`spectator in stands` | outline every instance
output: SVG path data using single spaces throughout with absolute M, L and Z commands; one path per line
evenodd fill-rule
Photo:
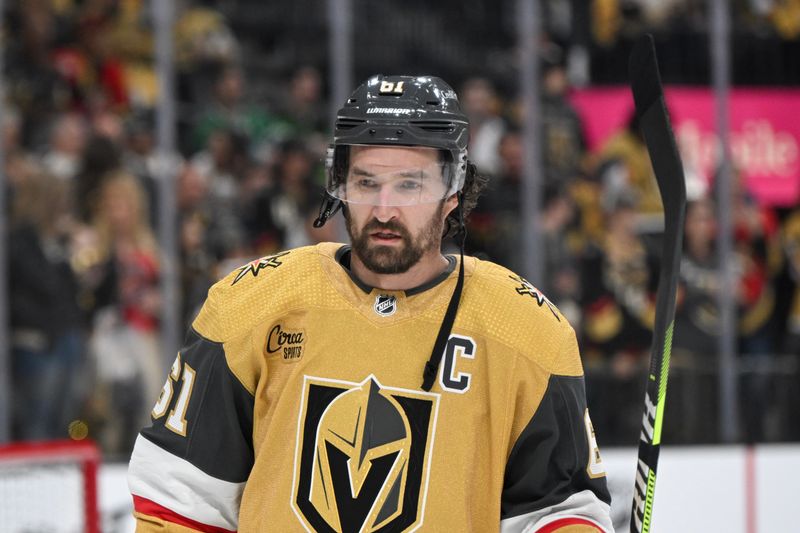
M 796 40 L 800 35 L 800 3 L 796 0 L 776 0 L 766 3 L 771 5 L 769 17 L 779 35 L 786 40 Z
M 328 109 L 322 93 L 322 78 L 318 68 L 308 65 L 303 65 L 294 70 L 288 84 L 288 91 L 278 109 L 278 113 L 292 128 L 292 136 L 297 137 L 324 136 L 329 128 Z
M 566 187 L 560 188 L 550 187 L 545 189 L 540 226 L 542 234 L 544 270 L 542 280 L 539 284 L 542 290 L 567 318 L 576 330 L 580 330 L 581 314 L 579 307 L 580 295 L 580 279 L 579 264 L 583 240 L 577 227 L 577 208 Z
M 272 142 L 288 136 L 291 128 L 287 123 L 272 116 L 262 107 L 249 105 L 245 100 L 245 81 L 241 68 L 235 65 L 221 65 L 215 79 L 212 102 L 206 107 L 202 108 L 196 119 L 193 131 L 194 146 L 195 150 L 207 147 L 213 134 L 222 130 L 234 133 L 246 139 L 254 153 L 259 153 L 262 144 Z
M 4 110 L 4 114 L 0 119 L 0 142 L 2 146 L 3 153 L 7 154 L 21 149 L 21 117 L 16 108 L 7 106 Z
M 82 237 L 83 255 L 93 255 L 96 261 L 84 268 L 83 278 L 91 295 L 94 318 L 91 348 L 97 368 L 97 382 L 95 406 L 100 426 L 100 440 L 107 452 L 124 453 L 130 450 L 135 436 L 134 428 L 145 420 L 158 395 L 164 366 L 158 344 L 158 328 L 161 303 L 159 285 L 158 250 L 153 232 L 148 222 L 145 193 L 135 177 L 125 172 L 116 172 L 104 178 L 99 188 L 92 224 Z M 93 246 L 94 250 L 86 251 L 85 246 Z
M 636 114 L 632 113 L 625 127 L 610 137 L 601 148 L 595 163 L 595 172 L 602 184 L 604 191 L 603 196 L 610 201 L 621 195 L 630 195 L 641 228 L 647 231 L 657 231 L 662 219 L 662 208 L 660 196 L 647 149 L 640 131 Z
M 784 438 L 790 440 L 800 440 L 800 428 L 796 422 L 800 413 L 800 208 L 796 208 L 787 217 L 783 226 L 782 237 L 783 249 L 786 265 L 786 281 L 785 290 L 787 297 L 786 313 L 781 316 L 784 320 L 783 329 L 782 352 L 792 358 L 794 365 L 794 371 L 785 406 L 785 413 L 782 426 Z
M 467 80 L 462 87 L 460 97 L 462 106 L 470 121 L 470 157 L 480 171 L 486 174 L 497 175 L 501 170 L 501 157 L 499 153 L 499 144 L 507 127 L 501 116 L 501 103 L 489 78 L 475 77 Z
M 124 114 L 120 113 L 109 107 L 101 100 L 96 100 L 89 110 L 88 114 L 92 135 L 106 138 L 114 144 L 116 149 L 121 150 L 125 144 L 125 124 L 123 118 Z
M 78 303 L 77 281 L 70 264 L 70 233 L 72 226 L 66 184 L 35 167 L 30 167 L 24 177 L 17 182 L 14 192 L 9 239 L 9 278 L 13 399 L 13 436 L 18 439 L 31 440 L 66 438 L 69 421 L 77 419 L 88 383 L 83 378 L 85 345 L 84 325 Z
M 778 411 L 773 408 L 778 375 L 774 369 L 775 354 L 779 347 L 775 333 L 775 275 L 777 271 L 777 219 L 772 211 L 759 206 L 743 185 L 739 175 L 734 173 L 734 260 L 733 267 L 736 278 L 735 297 L 737 308 L 737 326 L 741 395 L 748 400 L 741 404 L 743 438 L 750 443 L 777 437 L 776 418 Z M 675 328 L 682 333 L 674 338 L 674 360 L 677 371 L 676 390 L 686 386 L 684 399 L 688 405 L 700 404 L 710 409 L 716 404 L 716 376 L 712 375 L 718 363 L 716 358 L 709 359 L 707 354 L 717 354 L 720 329 L 719 314 L 719 260 L 716 248 L 715 205 L 709 200 L 701 199 L 688 204 L 684 256 L 681 264 L 680 295 Z M 682 423 L 682 438 L 695 442 L 707 442 L 715 437 L 715 428 L 708 428 L 705 415 L 701 421 L 694 416 L 698 412 L 690 409 Z M 680 376 L 682 369 L 688 382 L 683 384 Z
M 588 247 L 581 263 L 581 275 L 583 322 L 581 341 L 587 373 L 595 374 L 587 390 L 588 398 L 594 412 L 599 411 L 603 426 L 608 428 L 605 438 L 616 439 L 615 444 L 635 442 L 640 422 L 640 408 L 632 399 L 638 396 L 647 361 L 646 355 L 649 347 L 654 317 L 654 301 L 652 296 L 656 287 L 654 262 L 638 232 L 635 204 L 633 197 L 618 194 L 607 206 L 606 234 L 602 241 Z
M 711 199 L 701 198 L 688 202 L 686 214 L 684 244 L 679 275 L 679 293 L 674 328 L 679 334 L 674 336 L 671 363 L 670 394 L 676 407 L 675 414 L 668 414 L 665 429 L 673 442 L 690 443 L 703 443 L 716 442 L 719 438 L 717 425 L 707 423 L 716 417 L 718 401 L 718 348 L 720 324 L 718 303 L 720 286 L 719 259 L 717 248 L 717 218 L 716 207 Z
M 129 101 L 123 63 L 112 39 L 115 6 L 106 2 L 88 2 L 82 6 L 78 15 L 74 34 L 71 40 L 52 50 L 52 59 L 62 78 L 69 85 L 72 107 L 84 110 L 95 107 L 100 103 L 118 112 L 126 111 Z
M 20 185 L 27 180 L 28 176 L 41 171 L 40 165 L 35 158 L 21 149 L 17 149 L 4 154 L 4 169 L 6 185 L 8 191 L 9 201 L 13 201 L 13 196 Z M 9 212 L 12 205 L 9 204 Z
M 90 222 L 96 209 L 98 191 L 104 178 L 112 172 L 121 168 L 121 153 L 119 147 L 111 140 L 104 136 L 94 136 L 89 139 L 85 147 L 82 158 L 81 169 L 77 177 L 75 185 L 75 208 L 79 219 L 85 222 Z
M 158 202 L 157 194 L 159 177 L 158 158 L 156 154 L 155 126 L 153 114 L 144 110 L 128 116 L 124 126 L 124 144 L 122 152 L 122 165 L 127 171 L 136 176 L 146 192 L 148 203 L 150 208 L 149 219 L 154 226 L 157 222 Z
M 711 199 L 699 199 L 690 202 L 687 207 L 685 229 L 684 246 L 679 279 L 680 294 L 676 315 L 676 328 L 682 333 L 673 340 L 674 349 L 678 351 L 683 350 L 702 356 L 715 353 L 718 347 L 719 322 L 717 304 L 719 293 L 719 267 L 716 243 L 717 239 L 716 209 Z
M 21 2 L 10 11 L 10 21 L 6 26 L 11 33 L 7 41 L 5 76 L 9 99 L 20 112 L 21 120 L 21 136 L 23 146 L 36 149 L 46 145 L 48 128 L 55 114 L 66 109 L 71 103 L 70 88 L 59 73 L 50 55 L 56 36 L 57 29 L 50 8 L 43 2 Z
M 786 219 L 783 226 L 782 237 L 783 250 L 791 281 L 790 300 L 789 311 L 786 318 L 783 352 L 789 354 L 800 354 L 800 209 L 794 209 Z
M 472 212 L 469 222 L 467 236 L 467 249 L 476 251 L 477 255 L 498 263 L 510 269 L 519 271 L 521 267 L 521 252 L 519 222 L 521 204 L 520 193 L 524 170 L 522 137 L 520 131 L 512 128 L 505 132 L 499 144 L 500 172 L 494 177 L 490 178 L 487 189 L 481 201 Z
M 735 269 L 738 280 L 736 296 L 739 314 L 738 329 L 739 350 L 743 372 L 741 376 L 742 394 L 749 399 L 742 404 L 744 438 L 748 442 L 759 442 L 767 436 L 771 422 L 765 415 L 772 401 L 770 368 L 778 346 L 775 340 L 775 324 L 773 320 L 775 305 L 774 283 L 781 259 L 777 216 L 773 210 L 758 203 L 756 199 L 748 190 L 740 172 L 736 171 L 732 174 L 733 184 L 734 253 Z
M 781 262 L 778 219 L 773 209 L 760 205 L 757 199 L 748 191 L 742 174 L 736 170 L 733 174 L 733 202 L 732 206 L 735 256 L 737 260 L 736 269 L 740 281 L 740 285 L 737 296 L 740 307 L 740 349 L 742 354 L 771 354 L 777 347 L 773 342 L 771 317 L 774 309 L 775 296 L 772 282 Z
M 306 245 L 312 242 L 309 233 L 309 221 L 313 216 L 323 192 L 313 182 L 313 172 L 318 169 L 306 144 L 297 138 L 283 142 L 278 148 L 272 168 L 273 186 L 263 189 L 256 197 L 248 209 L 247 222 L 256 256 L 260 256 L 289 248 Z
M 153 5 L 138 0 L 132 1 L 114 2 L 115 8 L 110 18 L 108 33 L 109 46 L 113 49 L 120 62 L 129 108 L 134 110 L 154 107 L 157 103 L 159 91 L 155 60 L 155 41 L 153 29 L 155 25 L 155 11 Z M 180 8 L 175 11 L 180 14 Z
M 216 216 L 212 210 L 213 204 L 209 200 L 209 177 L 190 163 L 185 163 L 177 177 L 177 211 L 179 216 L 180 252 L 181 257 L 182 317 L 186 325 L 190 324 L 200 306 L 205 299 L 209 288 L 222 274 L 215 269 L 219 259 L 214 252 L 220 247 L 216 242 L 224 240 L 229 233 L 238 233 L 240 224 L 234 220 L 236 229 L 228 230 L 221 226 L 231 221 L 230 216 Z
M 52 126 L 49 145 L 44 153 L 42 160 L 45 169 L 54 176 L 71 183 L 80 169 L 82 156 L 87 142 L 87 129 L 84 119 L 77 113 L 65 113 L 58 116 Z
M 179 12 L 175 28 L 175 55 L 182 101 L 191 102 L 198 109 L 203 109 L 213 101 L 214 86 L 220 65 L 235 64 L 241 60 L 240 45 L 223 16 L 217 11 L 208 6 L 187 6 Z
M 244 199 L 242 195 L 242 183 L 248 171 L 249 160 L 247 138 L 231 130 L 219 129 L 210 135 L 206 149 L 194 155 L 191 160 L 192 166 L 199 172 L 205 175 L 208 182 L 207 208 L 216 220 L 215 225 L 217 231 L 212 239 L 207 242 L 214 256 L 220 259 L 246 256 L 246 238 L 242 221 L 242 210 Z
M 586 146 L 581 119 L 567 97 L 570 88 L 563 51 L 555 45 L 548 45 L 543 58 L 541 72 L 542 83 L 541 128 L 542 160 L 545 187 L 565 188 L 584 172 L 583 168 Z

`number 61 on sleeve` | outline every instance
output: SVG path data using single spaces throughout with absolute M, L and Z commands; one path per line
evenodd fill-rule
M 181 388 L 174 406 L 170 411 L 165 424 L 166 428 L 181 436 L 186 436 L 187 423 L 186 414 L 197 372 L 188 365 L 182 362 L 180 353 L 178 353 L 170 372 L 157 401 L 151 413 L 153 419 L 159 419 L 166 414 L 174 393 L 175 382 L 182 381 Z

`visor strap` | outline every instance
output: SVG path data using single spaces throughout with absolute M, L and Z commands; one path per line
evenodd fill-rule
M 464 250 L 466 234 L 462 210 L 463 194 L 459 191 L 458 196 L 459 203 L 457 207 L 460 229 L 460 258 L 457 282 L 449 303 L 429 360 L 425 364 L 423 375 L 422 389 L 426 392 L 430 391 L 437 376 L 440 364 L 446 345 L 451 333 L 461 296 L 464 283 Z

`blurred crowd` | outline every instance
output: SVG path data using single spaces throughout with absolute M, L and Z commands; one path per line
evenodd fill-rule
M 281 98 L 269 103 L 248 101 L 245 75 L 238 60 L 238 44 L 218 12 L 203 7 L 182 9 L 175 30 L 178 75 L 180 164 L 176 169 L 159 163 L 155 135 L 156 74 L 153 69 L 153 34 L 145 1 L 52 2 L 35 0 L 16 3 L 5 16 L 8 35 L 5 57 L 8 97 L 1 126 L 9 209 L 9 284 L 13 386 L 13 437 L 17 439 L 55 438 L 85 431 L 73 423 L 80 419 L 109 453 L 124 453 L 145 421 L 163 383 L 166 358 L 159 346 L 161 299 L 157 226 L 159 180 L 175 178 L 178 204 L 173 209 L 179 232 L 182 325 L 189 323 L 211 284 L 242 262 L 286 248 L 336 238 L 327 231 L 308 231 L 319 200 L 327 117 L 320 71 L 311 66 L 298 66 L 283 83 Z
M 142 0 L 30 0 L 10 3 L 6 15 L 5 69 L 7 96 L 1 127 L 7 195 L 13 419 L 13 439 L 44 439 L 77 436 L 76 421 L 81 421 L 108 454 L 126 454 L 159 393 L 170 357 L 159 348 L 161 302 L 157 204 L 160 180 L 176 178 L 182 324 L 189 324 L 211 284 L 238 265 L 279 250 L 340 238 L 334 226 L 312 230 L 324 180 L 322 164 L 330 130 L 325 70 L 319 65 L 298 61 L 278 77 L 265 81 L 245 67 L 255 38 L 237 33 L 223 14 L 238 2 L 179 2 L 175 29 L 180 163 L 176 169 L 159 162 L 155 136 L 155 106 L 158 100 L 150 3 Z M 634 118 L 596 151 L 587 150 L 581 118 L 568 100 L 577 55 L 552 27 L 541 62 L 542 207 L 540 220 L 546 269 L 541 280 L 533 280 L 568 317 L 578 333 L 587 374 L 589 401 L 601 443 L 629 445 L 637 441 L 659 266 L 660 202 L 644 144 Z M 743 395 L 742 440 L 797 440 L 798 358 L 800 351 L 800 209 L 779 211 L 757 203 L 737 179 L 735 188 L 735 260 L 740 379 Z M 688 209 L 673 357 L 675 370 L 666 430 L 673 442 L 718 442 L 716 372 L 719 330 L 716 207 L 712 188 L 693 193 Z M 453 80 L 471 122 L 470 157 L 491 184 L 468 223 L 468 252 L 521 271 L 520 188 L 524 176 L 521 104 L 501 80 L 467 74 Z M 592 46 L 612 46 L 628 28 L 632 6 L 662 6 L 666 13 L 680 3 L 690 14 L 698 2 L 592 1 Z M 760 18 L 797 41 L 800 28 L 784 21 L 782 13 L 798 15 L 798 1 L 754 2 L 773 7 Z M 548 22 L 557 18 L 559 4 L 582 4 L 549 0 Z
M 660 199 L 646 147 L 635 117 L 594 152 L 586 151 L 580 117 L 569 103 L 567 79 L 563 63 L 545 61 L 542 67 L 541 126 L 543 173 L 543 201 L 538 225 L 543 237 L 544 275 L 535 282 L 562 311 L 577 330 L 587 376 L 587 393 L 594 421 L 605 435 L 598 437 L 613 445 L 635 442 L 639 430 L 641 405 L 632 399 L 643 396 L 655 311 L 663 224 Z M 733 172 L 733 201 L 735 294 L 743 440 L 756 441 L 796 438 L 790 419 L 797 414 L 800 347 L 800 208 L 780 210 L 759 204 L 745 188 L 737 172 Z M 719 441 L 718 410 L 719 294 L 718 217 L 715 188 L 694 185 L 689 192 L 672 357 L 671 402 L 666 429 L 671 442 L 714 442 Z M 524 143 L 513 116 L 498 112 L 504 108 L 487 79 L 471 79 L 462 88 L 461 97 L 474 127 L 471 154 L 480 169 L 492 177 L 488 191 L 470 217 L 468 238 L 469 252 L 522 271 L 520 213 Z

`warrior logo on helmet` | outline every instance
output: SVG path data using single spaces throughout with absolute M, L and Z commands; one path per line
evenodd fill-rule
M 292 508 L 309 531 L 346 533 L 386 531 L 413 531 L 422 525 L 429 460 L 439 395 L 429 393 L 384 387 L 372 375 L 360 383 L 341 382 L 306 376 L 295 458 L 295 469 Z

